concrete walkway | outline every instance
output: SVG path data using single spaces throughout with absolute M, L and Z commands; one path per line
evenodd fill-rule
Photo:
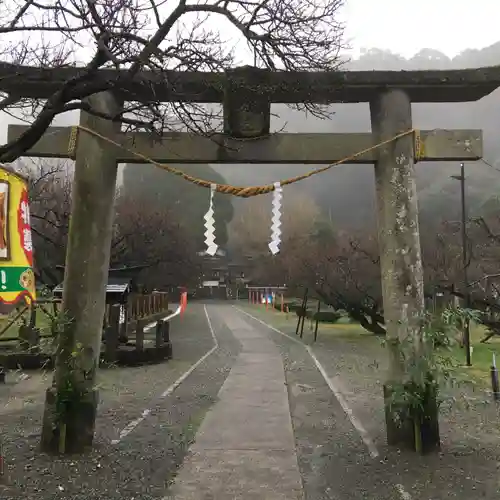
M 261 331 L 248 324 L 236 310 L 226 307 L 209 306 L 207 311 L 211 317 L 220 311 L 227 326 L 242 345 L 242 351 L 219 393 L 219 400 L 207 414 L 198 432 L 196 439 L 178 474 L 167 498 L 179 500 L 286 500 L 303 499 L 302 485 L 297 460 L 282 359 L 277 346 Z

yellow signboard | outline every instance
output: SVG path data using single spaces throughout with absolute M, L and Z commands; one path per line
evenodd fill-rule
M 31 230 L 27 181 L 22 177 L 0 166 L 0 306 L 7 306 L 16 304 L 20 302 L 30 302 L 36 300 L 35 285 L 35 278 L 33 270 L 33 247 Z

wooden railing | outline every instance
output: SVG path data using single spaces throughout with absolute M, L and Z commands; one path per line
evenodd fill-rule
M 170 340 L 170 326 L 168 319 L 175 316 L 168 309 L 168 297 L 166 293 L 157 293 L 149 295 L 131 296 L 126 304 L 107 305 L 102 336 L 104 347 L 101 352 L 101 359 L 106 365 L 113 364 L 136 365 L 151 362 L 157 362 L 172 358 L 172 346 Z M 11 346 L 4 344 L 6 348 L 0 352 L 0 383 L 5 381 L 5 370 L 17 368 L 37 368 L 50 365 L 53 361 L 54 350 L 52 346 L 46 351 L 41 342 L 41 337 L 52 337 L 54 333 L 52 326 L 60 309 L 60 301 L 47 300 L 36 302 L 28 306 L 21 306 L 0 330 L 0 341 L 4 340 L 18 344 Z M 145 335 L 152 333 L 152 338 L 146 342 Z M 38 316 L 45 313 L 46 319 Z M 20 325 L 15 324 L 20 321 Z
M 168 315 L 168 293 L 155 293 L 146 295 L 136 295 L 130 296 L 126 304 L 107 305 L 103 335 L 104 346 L 103 357 L 107 363 L 113 363 L 118 360 L 120 348 L 122 352 L 126 348 L 129 352 L 131 347 L 138 355 L 144 350 L 144 346 L 146 329 L 155 329 L 155 342 L 154 347 L 160 350 L 166 346 L 170 346 L 169 333 L 169 323 L 162 320 Z
M 5 324 L 0 329 L 0 342 L 6 342 L 19 341 L 19 347 L 23 349 L 36 347 L 39 343 L 40 337 L 51 337 L 53 333 L 50 327 L 51 321 L 57 317 L 61 304 L 61 300 L 43 299 L 28 305 L 22 305 L 7 319 Z M 118 314 L 118 323 L 119 339 L 126 340 L 128 336 L 135 333 L 139 321 L 148 322 L 153 322 L 159 317 L 165 316 L 168 311 L 168 293 L 155 293 L 147 295 L 131 295 L 126 304 L 106 305 L 106 309 L 103 327 L 103 334 L 115 320 L 113 314 Z M 40 321 L 39 314 L 45 315 L 47 321 Z M 44 323 L 42 328 L 39 324 Z
M 113 305 L 110 307 L 109 322 L 104 333 L 104 344 L 103 359 L 108 363 L 114 363 L 125 356 L 131 359 L 135 357 L 141 360 L 145 359 L 143 355 L 145 349 L 145 336 L 147 332 L 154 331 L 154 346 L 149 346 L 154 348 L 159 351 L 167 347 L 169 354 L 171 353 L 170 338 L 170 323 L 164 319 L 169 315 L 168 309 L 163 310 L 159 310 L 147 316 L 133 320 L 127 323 L 126 330 L 126 337 L 123 336 L 123 323 L 120 323 L 121 310 L 120 305 Z

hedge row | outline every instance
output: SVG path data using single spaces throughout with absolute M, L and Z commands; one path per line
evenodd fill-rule
M 342 314 L 336 311 L 329 310 L 327 311 L 321 311 L 319 312 L 307 309 L 306 312 L 306 318 L 316 320 L 317 318 L 319 322 L 332 323 L 336 323 L 342 316 Z M 302 304 L 299 302 L 286 302 L 284 307 L 287 307 L 289 312 L 295 313 L 297 316 L 301 315 L 302 309 Z M 274 309 L 281 310 L 281 303 L 279 302 L 273 303 Z
M 315 312 L 311 316 L 308 311 L 307 317 L 312 319 L 317 320 L 320 322 L 329 323 L 336 323 L 342 316 L 341 314 L 335 311 L 320 311 L 319 313 Z
M 288 308 L 289 313 L 290 312 L 294 312 L 301 308 L 301 303 L 297 302 L 285 302 L 283 307 Z M 281 311 L 281 301 L 277 301 L 273 303 L 273 307 L 278 310 Z

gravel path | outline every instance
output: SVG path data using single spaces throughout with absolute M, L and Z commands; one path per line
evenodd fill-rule
M 400 498 L 391 478 L 384 474 L 384 466 L 379 459 L 374 460 L 344 411 L 325 381 L 311 357 L 300 342 L 293 341 L 269 329 L 268 334 L 281 349 L 284 362 L 292 418 L 300 468 L 307 500 L 356 500 L 360 499 L 395 500 Z M 261 313 L 258 308 L 244 309 L 264 320 L 274 319 L 270 313 Z M 247 318 L 255 327 L 263 329 L 267 328 L 251 319 Z M 288 325 L 293 337 L 295 337 L 293 321 L 289 321 Z
M 295 318 L 266 311 L 262 308 L 243 305 L 243 309 L 292 336 L 292 340 L 239 313 L 262 335 L 267 335 L 278 347 L 283 359 L 296 448 L 306 500 L 346 500 L 371 499 L 384 500 L 497 499 L 500 492 L 498 473 L 500 462 L 498 419 L 500 415 L 496 405 L 483 403 L 482 394 L 465 392 L 469 405 L 458 404 L 442 412 L 441 428 L 443 443 L 443 453 L 423 457 L 389 448 L 385 444 L 381 382 L 385 367 L 385 353 L 378 340 L 369 335 L 354 335 L 348 326 L 320 330 L 319 339 L 311 350 L 341 393 L 352 413 L 367 432 L 379 455 L 373 456 L 306 350 L 295 338 Z M 161 394 L 214 344 L 202 304 L 191 303 L 185 317 L 172 326 L 174 360 L 162 364 L 130 369 L 117 368 L 100 371 L 101 398 L 94 451 L 86 457 L 53 458 L 37 452 L 45 388 L 50 382 L 50 374 L 33 373 L 24 380 L 10 378 L 9 384 L 0 387 L 0 427 L 6 461 L 6 474 L 0 481 L 0 499 L 36 498 L 41 499 L 163 499 L 206 413 L 217 401 L 217 395 L 242 347 L 226 325 L 224 306 L 220 306 L 210 318 L 220 346 L 171 394 L 162 398 Z M 116 445 L 110 444 L 128 424 L 140 417 L 146 408 L 149 415 Z M 311 343 L 312 335 L 306 324 L 303 342 Z
M 239 355 L 218 395 L 218 401 L 208 412 L 196 436 L 195 441 L 178 474 L 167 498 L 174 500 L 204 500 L 208 499 L 227 500 L 243 499 L 248 500 L 303 500 L 302 483 L 298 465 L 283 364 L 280 351 L 265 329 L 257 328 L 237 311 L 226 305 L 208 308 L 211 314 L 220 315 L 242 347 Z
M 290 381 L 290 400 L 298 403 L 292 411 L 293 418 L 301 424 L 295 424 L 295 432 L 305 480 L 317 481 L 318 487 L 309 492 L 308 499 L 325 498 L 430 499 L 434 500 L 455 498 L 461 500 L 473 498 L 498 499 L 500 492 L 498 470 L 500 466 L 500 454 L 499 407 L 494 403 L 484 404 L 486 398 L 484 393 L 465 390 L 456 391 L 457 403 L 441 411 L 442 453 L 423 457 L 389 448 L 386 444 L 383 416 L 382 382 L 386 365 L 385 352 L 379 341 L 371 335 L 352 335 L 352 326 L 320 329 L 318 341 L 311 349 L 337 387 L 355 416 L 367 431 L 381 455 L 376 459 L 367 458 L 359 437 L 331 395 L 328 403 L 320 403 L 318 391 L 326 385 L 319 372 L 306 368 L 311 366 L 311 359 L 303 347 L 269 329 L 270 334 L 283 349 L 288 363 L 287 377 Z M 287 321 L 284 316 L 259 307 L 243 305 L 243 309 L 295 338 L 295 317 L 291 315 Z M 346 424 L 339 433 L 352 436 L 352 442 L 340 449 L 337 441 L 339 432 L 329 432 L 324 419 L 330 419 L 330 426 L 338 426 L 343 419 Z M 321 447 L 334 448 L 329 459 L 314 449 L 315 442 Z M 312 334 L 306 324 L 303 342 L 312 345 Z M 363 484 L 367 485 L 367 491 L 363 494 Z M 329 460 L 335 465 L 328 469 Z M 380 484 L 385 484 L 387 488 L 382 490 Z M 326 390 L 322 398 L 328 398 Z M 314 426 L 314 415 L 318 421 Z
M 6 474 L 0 481 L 0 499 L 36 498 L 41 499 L 137 499 L 145 500 L 162 498 L 180 463 L 206 411 L 212 406 L 239 349 L 239 345 L 220 319 L 214 318 L 212 322 L 220 347 L 209 357 L 170 395 L 164 398 L 159 397 L 183 373 L 214 345 L 202 304 L 191 304 L 184 318 L 174 320 L 171 331 L 174 354 L 174 360 L 161 364 L 135 368 L 117 368 L 101 371 L 99 383 L 101 400 L 96 428 L 95 446 L 92 453 L 83 457 L 52 458 L 38 452 L 38 445 L 45 387 L 50 383 L 50 376 L 37 373 L 14 385 L 10 384 L 0 388 L 0 426 L 6 465 Z M 110 444 L 130 422 L 140 417 L 145 408 L 151 412 L 134 430 L 115 445 Z

